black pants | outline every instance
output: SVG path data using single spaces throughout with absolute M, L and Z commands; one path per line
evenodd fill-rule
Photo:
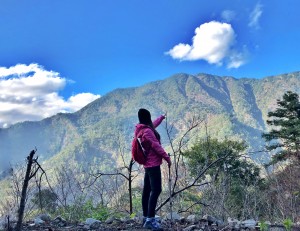
M 162 186 L 161 173 L 160 166 L 155 166 L 157 167 L 145 168 L 144 185 L 142 197 L 143 217 L 155 217 L 155 210 L 157 203 L 158 198 L 162 190 Z

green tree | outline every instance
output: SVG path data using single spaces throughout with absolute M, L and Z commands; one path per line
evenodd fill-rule
M 259 174 L 259 168 L 249 161 L 245 161 L 245 158 L 240 158 L 242 154 L 247 148 L 245 143 L 243 142 L 229 140 L 219 141 L 216 139 L 209 139 L 205 140 L 201 140 L 196 143 L 190 150 L 185 153 L 185 155 L 188 159 L 188 163 L 191 171 L 192 176 L 197 176 L 204 166 L 218 159 L 222 158 L 224 159 L 209 170 L 208 173 L 211 177 L 215 176 L 216 180 L 220 174 L 225 172 L 234 178 L 241 177 L 247 182 L 256 181 Z
M 271 126 L 270 132 L 261 134 L 262 136 L 269 144 L 265 147 L 270 151 L 274 151 L 275 153 L 272 157 L 271 163 L 278 163 L 276 162 L 292 159 L 296 160 L 300 163 L 300 108 L 299 95 L 293 92 L 289 91 L 283 95 L 283 99 L 277 101 L 278 108 L 268 113 L 269 120 L 267 120 L 267 124 Z
M 209 174 L 211 181 L 211 185 L 203 195 L 203 200 L 207 202 L 215 213 L 214 215 L 220 216 L 225 219 L 225 216 L 229 215 L 243 219 L 247 217 L 257 215 L 253 213 L 258 212 L 258 207 L 253 208 L 254 193 L 263 182 L 260 177 L 260 168 L 255 164 L 245 155 L 246 146 L 244 142 L 227 140 L 220 141 L 216 139 L 199 140 L 190 150 L 185 153 L 191 173 L 192 177 L 196 177 L 203 168 L 207 165 L 218 159 L 222 159 L 207 171 L 206 178 Z

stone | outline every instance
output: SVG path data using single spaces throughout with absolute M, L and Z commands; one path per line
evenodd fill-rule
M 240 227 L 240 221 L 236 219 L 228 217 L 230 218 L 227 219 L 228 223 L 228 226 L 231 228 L 239 229 Z
M 113 217 L 108 217 L 105 222 L 107 224 L 112 224 L 115 218 Z
M 50 215 L 46 214 L 42 214 L 38 215 L 38 217 L 39 218 L 45 222 L 47 223 L 51 221 L 51 219 Z
M 189 215 L 186 219 L 188 223 L 194 224 L 198 222 L 199 220 L 199 219 L 196 215 L 192 214 L 193 215 Z
M 35 225 L 41 225 L 47 223 L 49 223 L 51 221 L 51 217 L 47 214 L 42 214 L 38 215 L 38 216 L 34 218 L 34 221 Z
M 249 220 L 242 221 L 240 224 L 241 227 L 244 228 L 255 229 L 255 227 L 257 224 L 257 222 L 253 219 L 247 219 Z
M 99 221 L 95 221 L 94 223 L 90 225 L 90 229 L 99 229 L 101 225 L 101 222 Z
M 42 218 L 37 217 L 35 218 L 34 219 L 34 224 L 37 225 L 41 225 L 45 223 L 46 222 L 41 219 Z
M 167 214 L 167 219 L 171 220 L 170 219 L 172 218 L 173 220 L 180 220 L 181 217 L 180 217 L 178 213 L 174 212 Z M 172 217 L 171 216 L 172 214 Z
M 183 231 L 191 231 L 197 229 L 197 226 L 196 225 L 193 225 L 189 226 L 183 229 Z
M 213 221 L 217 220 L 212 216 L 208 215 L 205 215 L 204 214 L 203 219 L 205 219 L 210 223 L 208 224 L 213 223 L 215 222 Z
M 53 223 L 60 227 L 63 227 L 67 225 L 67 221 L 62 218 L 62 217 L 59 216 L 57 217 L 53 220 Z
M 85 222 L 86 225 L 91 229 L 96 229 L 100 228 L 101 224 L 101 221 L 91 218 L 87 218 Z

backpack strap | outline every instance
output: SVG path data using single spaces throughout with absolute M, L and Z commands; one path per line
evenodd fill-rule
M 139 138 L 141 134 L 142 137 L 143 133 L 142 135 L 144 129 L 140 129 L 142 130 L 138 132 L 136 136 L 136 138 Z
M 142 138 L 144 131 L 144 129 L 143 129 L 137 134 L 136 139 L 137 141 L 139 146 L 143 152 L 143 153 L 146 158 L 146 152 L 143 146 L 142 145 Z

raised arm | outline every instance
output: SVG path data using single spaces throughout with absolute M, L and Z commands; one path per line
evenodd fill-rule
M 160 116 L 156 119 L 153 121 L 153 125 L 155 128 L 158 127 L 165 118 L 165 117 L 166 116 L 162 115 Z

